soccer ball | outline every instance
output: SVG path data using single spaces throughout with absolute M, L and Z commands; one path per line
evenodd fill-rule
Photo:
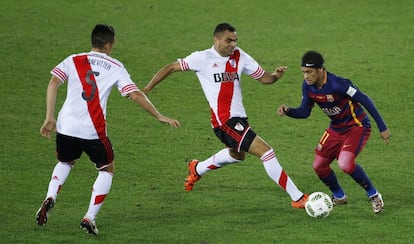
M 329 195 L 326 194 L 322 192 L 315 192 L 311 194 L 310 194 L 306 203 L 305 204 L 305 208 L 306 212 L 310 217 L 317 218 L 324 218 L 328 217 L 330 213 L 333 209 L 333 203 Z

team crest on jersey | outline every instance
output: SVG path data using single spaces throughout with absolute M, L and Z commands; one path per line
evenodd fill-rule
M 232 59 L 229 60 L 230 65 L 234 68 L 236 68 L 236 64 L 237 66 L 236 60 Z
M 244 130 L 244 126 L 238 122 L 238 124 L 237 122 L 234 128 L 238 131 L 243 131 Z
M 330 102 L 334 102 L 334 96 L 331 94 L 327 94 L 326 97 L 327 101 Z

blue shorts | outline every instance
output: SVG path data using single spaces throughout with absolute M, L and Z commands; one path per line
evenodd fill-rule
M 109 138 L 88 140 L 69 136 L 57 133 L 56 140 L 56 147 L 57 157 L 59 161 L 64 162 L 70 162 L 80 158 L 82 152 L 85 152 L 89 157 L 91 161 L 95 164 L 97 169 L 101 169 L 108 165 L 112 163 L 114 159 L 114 154 L 112 146 Z
M 241 151 L 248 152 L 251 144 L 256 136 L 256 134 L 251 128 L 248 123 L 247 118 L 232 117 L 223 125 L 214 129 L 216 136 L 227 146 L 239 152 Z

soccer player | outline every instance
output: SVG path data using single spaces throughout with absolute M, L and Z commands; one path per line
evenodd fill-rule
M 320 179 L 330 190 L 333 194 L 332 200 L 335 205 L 346 204 L 348 199 L 342 188 L 339 184 L 336 176 L 330 165 L 336 157 L 338 164 L 341 170 L 353 178 L 365 191 L 372 204 L 373 211 L 377 214 L 383 211 L 384 202 L 381 195 L 374 186 L 362 167 L 355 162 L 356 158 L 366 144 L 371 133 L 371 126 L 369 118 L 362 106 L 368 111 L 375 121 L 380 131 L 380 135 L 386 144 L 389 144 L 390 133 L 384 121 L 371 99 L 354 85 L 350 80 L 335 75 L 327 71 L 324 66 L 324 60 L 321 54 L 315 51 L 308 51 L 302 56 L 301 69 L 304 76 L 304 80 L 302 88 L 302 99 L 300 107 L 296 108 L 291 108 L 284 104 L 278 108 L 277 113 L 281 116 L 286 115 L 293 118 L 307 118 L 310 114 L 315 102 L 331 120 L 329 127 L 325 130 L 315 150 L 315 158 L 313 162 L 313 168 Z
M 49 139 L 51 138 L 51 133 L 56 130 L 56 148 L 58 162 L 54 168 L 45 199 L 36 214 L 36 220 L 39 225 L 45 225 L 48 219 L 48 213 L 54 205 L 59 192 L 66 180 L 76 160 L 85 152 L 94 164 L 99 172 L 93 187 L 89 207 L 79 226 L 90 234 L 98 235 L 95 219 L 111 187 L 114 170 L 114 155 L 111 143 L 107 135 L 106 118 L 107 101 L 112 88 L 116 87 L 122 96 L 130 98 L 159 121 L 175 127 L 179 127 L 179 121 L 161 115 L 147 98 L 145 94 L 139 90 L 121 62 L 109 56 L 114 48 L 115 40 L 115 32 L 112 27 L 104 24 L 97 24 L 92 31 L 91 38 L 92 50 L 88 52 L 70 55 L 50 71 L 52 76 L 47 89 L 46 104 L 46 118 L 40 130 L 41 135 Z M 60 111 L 56 122 L 54 114 L 58 88 L 67 80 L 67 94 L 66 99 Z
M 204 161 L 190 160 L 188 164 L 189 173 L 184 184 L 186 191 L 191 191 L 200 177 L 211 170 L 215 170 L 227 165 L 243 161 L 247 152 L 260 158 L 269 177 L 289 194 L 292 201 L 291 205 L 295 208 L 303 208 L 308 195 L 301 192 L 279 164 L 274 151 L 264 140 L 255 133 L 248 123 L 246 112 L 242 101 L 241 80 L 242 72 L 264 84 L 272 84 L 282 77 L 287 68 L 286 66 L 277 67 L 274 72 L 267 72 L 250 56 L 237 46 L 238 37 L 235 28 L 226 22 L 216 25 L 213 36 L 215 44 L 211 48 L 201 51 L 197 51 L 160 69 L 143 90 L 146 94 L 164 79 L 174 72 L 181 71 L 195 71 L 209 105 L 211 113 L 211 124 L 216 135 L 227 147 L 219 151 Z

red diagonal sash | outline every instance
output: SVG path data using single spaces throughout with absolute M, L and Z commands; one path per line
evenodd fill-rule
M 225 123 L 230 117 L 230 110 L 233 96 L 234 86 L 234 80 L 229 81 L 221 82 L 221 85 L 218 97 L 218 116 L 221 123 Z M 227 74 L 231 74 L 231 76 L 229 76 L 234 78 L 234 73 L 237 73 L 240 55 L 240 54 L 239 50 L 235 50 L 233 55 L 230 56 L 229 59 L 226 64 L 225 73 Z
M 82 84 L 83 88 L 82 99 L 86 100 L 90 117 L 100 139 L 106 138 L 106 124 L 105 117 L 100 104 L 99 93 L 96 82 L 94 73 L 92 70 L 88 60 L 87 55 L 81 55 L 79 56 L 75 56 L 73 59 L 76 69 L 79 78 Z

